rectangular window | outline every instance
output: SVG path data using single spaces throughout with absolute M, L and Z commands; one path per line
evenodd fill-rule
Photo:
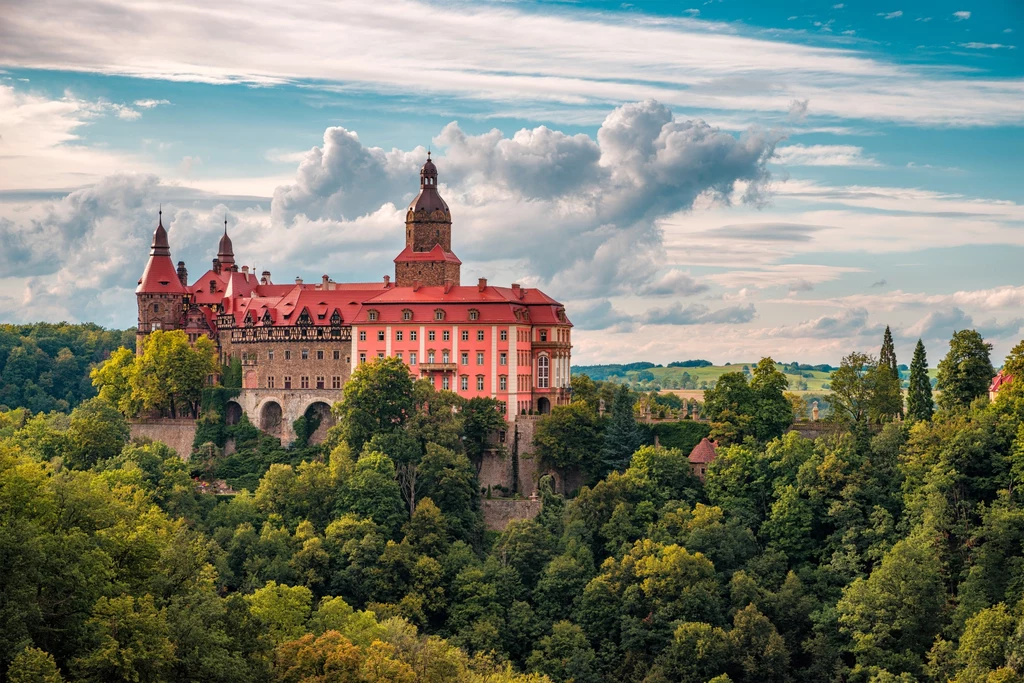
M 267 379 L 267 388 L 271 389 L 275 388 L 275 377 L 273 376 L 268 376 Z
M 309 350 L 307 349 L 302 349 L 301 352 L 301 359 L 304 360 L 308 360 L 309 356 Z
M 450 356 L 449 351 L 445 350 L 443 351 L 442 352 L 442 363 L 446 364 L 450 362 Z
M 309 389 L 309 376 L 300 376 L 300 389 Z
M 366 331 L 360 331 L 359 334 L 359 341 L 365 341 L 367 340 L 367 336 Z
M 322 350 L 317 350 L 316 352 L 316 356 L 317 360 L 324 360 L 324 351 Z
M 316 376 L 316 389 L 324 389 L 326 385 L 325 384 L 325 377 L 321 376 Z
M 359 363 L 361 364 L 365 364 L 367 359 L 367 355 L 364 351 L 359 354 Z
M 410 341 L 417 341 L 418 337 L 418 332 L 415 330 L 411 330 L 409 335 Z
M 417 364 L 417 353 L 415 352 L 410 352 L 410 361 L 408 365 L 413 366 Z
M 500 340 L 503 341 L 507 341 L 508 337 L 508 331 L 506 330 L 501 330 L 500 335 Z
M 461 337 L 463 341 L 468 341 L 469 339 L 469 331 L 464 329 L 461 333 Z
M 332 376 L 332 389 L 341 389 L 341 376 Z
M 477 365 L 484 365 L 484 356 L 485 356 L 484 352 L 477 352 L 476 357 L 477 361 Z
M 333 353 L 333 360 L 337 361 L 340 360 L 340 350 L 334 350 Z
M 385 355 L 383 352 L 378 352 L 377 356 L 378 360 L 384 359 Z
M 286 361 L 290 361 L 291 359 L 291 351 L 289 350 L 285 350 L 284 355 L 284 357 Z
M 507 366 L 507 360 L 508 360 L 506 352 L 501 352 L 499 355 L 499 364 L 503 366 Z
M 450 380 L 449 378 L 446 374 L 442 379 L 442 389 L 445 390 L 449 390 L 450 388 Z
M 397 352 L 395 355 L 398 360 L 402 361 L 404 360 L 402 352 Z
M 483 391 L 484 389 L 484 376 L 480 375 L 478 375 L 476 385 L 477 383 L 477 390 L 479 391 Z
M 466 391 L 468 390 L 468 380 L 469 380 L 468 376 L 463 375 L 460 382 L 461 390 Z
M 469 353 L 467 352 L 462 352 L 461 355 L 461 364 L 464 365 L 468 365 L 469 363 Z
M 485 337 L 485 333 L 484 330 L 477 330 L 477 340 L 480 341 L 484 341 Z
M 449 341 L 450 339 L 450 331 L 446 330 L 442 332 L 442 337 L 443 341 Z
M 267 353 L 267 357 L 268 361 L 273 361 L 274 359 L 274 351 L 270 349 Z
M 378 341 L 385 341 L 385 332 L 383 331 L 378 331 L 377 336 Z
M 283 381 L 284 379 L 284 389 L 291 389 L 291 380 L 292 380 L 291 376 L 284 376 Z
M 403 331 L 399 330 L 400 331 L 396 331 L 395 337 L 396 341 L 400 341 L 399 342 L 403 341 L 404 334 Z
M 503 375 L 499 377 L 499 391 L 507 391 L 507 376 Z
M 435 341 L 436 337 L 436 334 L 434 330 L 430 330 L 428 333 L 428 341 Z
M 426 362 L 433 364 L 435 361 L 435 355 L 434 351 L 429 351 L 428 354 L 428 361 Z

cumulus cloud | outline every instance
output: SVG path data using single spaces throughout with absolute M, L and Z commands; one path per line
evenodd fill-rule
M 987 319 L 979 324 L 975 324 L 973 317 L 958 307 L 955 306 L 939 310 L 931 311 L 907 330 L 910 334 L 923 339 L 942 340 L 948 340 L 955 331 L 967 329 L 977 329 L 986 339 L 995 338 L 1004 338 L 1016 335 L 1024 324 L 1024 318 L 1016 317 L 999 322 L 996 318 Z
M 643 296 L 687 296 L 708 292 L 709 286 L 694 279 L 689 273 L 676 269 L 671 269 L 657 279 L 639 286 L 636 293 Z
M 868 322 L 868 311 L 864 308 L 854 308 L 834 314 L 825 315 L 793 325 L 779 326 L 767 330 L 767 336 L 772 337 L 808 338 L 817 338 L 821 339 L 858 337 L 867 334 L 881 333 L 877 326 L 869 327 Z
M 601 299 L 574 306 L 572 316 L 574 325 L 583 330 L 594 330 L 605 329 L 616 332 L 632 331 L 643 325 L 656 325 L 687 326 L 707 324 L 737 325 L 751 322 L 757 315 L 756 308 L 751 304 L 729 306 L 714 310 L 703 304 L 693 304 L 683 305 L 680 301 L 664 307 L 656 307 L 634 314 L 627 313 L 617 308 L 607 299 Z
M 952 16 L 958 21 L 962 21 L 965 20 L 970 19 L 971 15 L 972 15 L 971 11 L 955 11 Z
M 565 296 L 584 297 L 635 292 L 692 293 L 703 290 L 687 275 L 677 272 L 655 277 L 665 259 L 658 219 L 669 214 L 689 210 L 698 197 L 712 197 L 724 204 L 732 202 L 738 187 L 743 186 L 737 201 L 758 205 L 765 198 L 771 175 L 766 167 L 779 135 L 754 129 L 736 137 L 698 120 L 677 120 L 667 107 L 651 100 L 615 108 L 606 118 L 595 139 L 583 134 L 569 135 L 543 126 L 519 131 L 508 139 L 499 129 L 473 136 L 451 122 L 433 139 L 442 193 L 452 209 L 459 237 L 455 250 L 465 258 L 493 258 L 494 244 L 501 243 L 504 257 L 521 260 L 539 285 L 548 284 Z M 425 157 L 424 148 L 387 150 L 363 145 L 355 132 L 336 126 L 325 131 L 323 145 L 305 153 L 294 182 L 276 189 L 270 213 L 274 226 L 286 229 L 299 219 L 349 221 L 388 206 L 394 212 L 418 186 L 418 169 Z

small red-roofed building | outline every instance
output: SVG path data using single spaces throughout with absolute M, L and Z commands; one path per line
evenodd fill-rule
M 401 358 L 416 379 L 427 379 L 439 390 L 450 390 L 466 398 L 490 397 L 499 401 L 509 422 L 524 414 L 549 413 L 552 407 L 569 403 L 571 326 L 563 305 L 536 288 L 492 286 L 483 278 L 470 287 L 461 284 L 461 262 L 451 249 L 451 211 L 439 194 L 437 169 L 429 156 L 420 173 L 421 189 L 406 211 L 405 245 L 395 260 L 395 277 L 372 283 L 337 283 L 325 275 L 316 283 L 275 284 L 266 270 L 260 276 L 237 264 L 226 224 L 210 269 L 190 284 L 184 262 L 174 265 L 162 214 L 153 237 L 149 261 L 137 289 L 139 313 L 138 348 L 151 331 L 183 329 L 192 341 L 205 334 L 216 342 L 223 364 L 239 358 L 242 365 L 242 391 L 235 406 L 228 405 L 228 421 L 239 419 L 243 411 L 260 428 L 289 439 L 292 421 L 313 411 L 326 423 L 330 420 L 329 406 L 342 398 L 344 384 L 360 364 L 388 356 Z
M 1001 389 L 1012 382 L 1013 376 L 1002 370 L 1000 370 L 991 381 L 989 389 L 989 396 L 990 400 L 994 400 Z
M 689 455 L 688 460 L 691 472 L 703 482 L 705 477 L 708 466 L 714 461 L 717 456 L 717 444 L 707 438 L 703 438 L 693 449 Z

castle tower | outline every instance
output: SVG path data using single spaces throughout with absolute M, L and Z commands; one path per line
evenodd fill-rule
M 183 319 L 187 296 L 186 285 L 182 283 L 177 269 L 172 261 L 166 229 L 162 225 L 162 211 L 161 209 L 156 230 L 154 231 L 150 254 L 147 264 L 136 290 L 138 308 L 137 351 L 141 349 L 142 342 L 149 333 L 157 329 L 167 330 L 180 329 L 183 325 Z
M 451 216 L 449 208 L 437 191 L 438 172 L 428 153 L 428 158 L 421 170 L 421 190 L 407 210 L 406 225 L 406 247 L 396 259 L 395 279 L 397 286 L 412 286 L 417 283 L 428 286 L 459 285 L 461 262 L 451 250 Z
M 225 218 L 224 225 L 224 233 L 219 243 L 217 259 L 222 269 L 226 271 L 230 271 L 234 269 L 235 263 L 233 252 L 233 246 L 230 238 L 227 233 L 227 218 Z

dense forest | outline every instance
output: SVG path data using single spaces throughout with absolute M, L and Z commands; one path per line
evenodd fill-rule
M 434 391 L 394 359 L 371 362 L 355 371 L 325 444 L 287 449 L 251 432 L 236 468 L 252 475 L 252 489 L 230 497 L 202 494 L 192 478 L 226 461 L 216 445 L 216 402 L 204 397 L 209 449 L 185 463 L 161 443 L 130 443 L 125 415 L 141 382 L 128 363 L 96 370 L 100 393 L 67 412 L 0 411 L 0 671 L 8 681 L 454 681 L 607 682 L 1021 681 L 1024 673 L 1024 382 L 1008 384 L 992 402 L 986 392 L 994 369 L 980 334 L 957 332 L 939 367 L 937 404 L 933 399 L 922 345 L 911 366 L 906 400 L 888 334 L 878 357 L 852 352 L 834 371 L 831 433 L 811 441 L 787 430 L 795 415 L 785 376 L 771 359 L 722 377 L 706 398 L 708 422 L 686 424 L 653 446 L 651 429 L 635 420 L 636 395 L 627 387 L 573 377 L 575 402 L 538 419 L 538 455 L 554 470 L 584 472 L 585 486 L 559 493 L 549 475 L 540 480 L 542 507 L 536 519 L 515 520 L 501 533 L 484 531 L 474 464 L 501 420 L 493 402 Z M 686 448 L 707 429 L 721 445 L 703 483 L 690 474 Z M 1006 358 L 1005 372 L 1024 377 L 1023 343 Z
M 135 348 L 135 330 L 106 330 L 94 324 L 36 323 L 29 325 L 0 324 L 0 405 L 12 408 L 24 407 L 34 412 L 67 411 L 96 394 L 89 375 L 91 368 L 106 359 L 109 354 L 120 347 Z

